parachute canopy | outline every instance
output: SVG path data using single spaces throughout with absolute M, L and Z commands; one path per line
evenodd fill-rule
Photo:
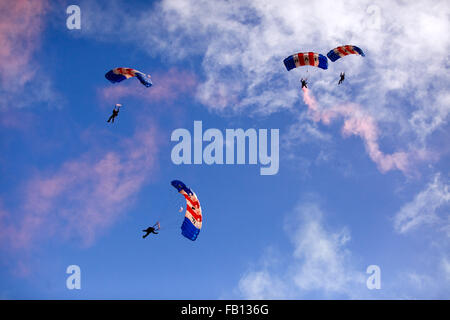
M 323 55 L 318 53 L 310 52 L 305 52 L 303 53 L 297 53 L 286 58 L 283 61 L 285 66 L 288 71 L 297 67 L 304 66 L 314 66 L 323 69 L 328 69 L 328 59 Z
M 147 75 L 137 70 L 130 68 L 116 68 L 109 71 L 105 74 L 106 79 L 113 83 L 121 82 L 121 81 L 134 77 L 138 78 L 138 79 L 143 85 L 147 87 L 151 87 L 152 83 L 150 75 Z
M 364 52 L 358 47 L 356 46 L 350 45 L 346 45 L 344 46 L 340 46 L 328 52 L 327 57 L 333 62 L 334 62 L 342 57 L 352 54 L 356 54 L 358 55 L 365 56 Z
M 182 182 L 178 180 L 173 180 L 171 183 L 173 187 L 177 189 L 179 193 L 185 197 L 187 206 L 186 207 L 185 218 L 182 224 L 181 228 L 183 236 L 193 241 L 197 239 L 199 233 L 202 226 L 202 210 L 198 199 L 195 193 Z

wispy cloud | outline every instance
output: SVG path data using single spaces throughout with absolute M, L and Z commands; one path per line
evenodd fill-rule
M 298 77 L 306 72 L 301 68 L 287 72 L 282 62 L 286 56 L 301 51 L 314 51 L 323 53 L 340 44 L 357 44 L 367 53 L 365 58 L 353 56 L 331 63 L 328 70 L 310 71 L 309 77 L 313 90 L 320 93 L 316 98 L 325 109 L 351 102 L 364 108 L 364 116 L 373 118 L 372 123 L 383 124 L 383 131 L 374 135 L 371 127 L 364 127 L 353 118 L 346 121 L 344 133 L 360 135 L 365 140 L 368 153 L 383 172 L 395 169 L 407 172 L 411 154 L 416 158 L 426 158 L 427 138 L 446 126 L 449 113 L 447 91 L 449 38 L 439 36 L 449 29 L 448 15 L 450 8 L 445 0 L 430 3 L 425 0 L 411 3 L 376 1 L 370 0 L 354 3 L 346 1 L 322 0 L 313 2 L 289 0 L 281 2 L 247 1 L 214 3 L 209 1 L 177 0 L 164 0 L 137 14 L 112 4 L 108 8 L 110 15 L 101 18 L 94 12 L 105 9 L 93 6 L 88 18 L 89 27 L 84 34 L 107 41 L 115 41 L 117 34 L 113 24 L 125 20 L 121 30 L 124 41 L 131 43 L 153 55 L 161 54 L 173 64 L 182 63 L 190 60 L 201 61 L 201 70 L 195 95 L 206 108 L 216 111 L 269 115 L 284 109 L 296 113 L 301 94 L 298 89 Z M 381 152 L 377 140 L 389 135 L 401 151 L 391 154 Z M 320 140 L 325 137 L 316 128 L 299 126 Z M 336 86 L 338 73 L 345 70 L 348 75 L 343 86 Z M 135 19 L 120 19 L 125 14 Z
M 0 108 L 22 107 L 32 103 L 52 101 L 56 99 L 60 99 L 54 91 L 53 93 L 51 81 L 45 74 L 41 73 L 39 64 L 35 59 L 34 54 L 40 49 L 41 43 L 41 37 L 45 24 L 45 17 L 49 9 L 49 2 L 45 0 L 30 1 L 32 0 L 18 0 L 16 1 L 4 1 L 0 3 L 0 94 L 2 98 L 0 102 Z M 23 94 L 26 89 L 27 94 Z
M 407 267 L 397 274 L 396 278 L 392 282 L 385 284 L 385 289 L 389 292 L 383 292 L 386 296 L 387 299 L 439 299 L 437 300 L 447 299 L 449 294 L 449 280 L 443 272 L 441 266 L 437 265 L 437 268 L 433 268 L 428 272 L 419 272 L 411 270 Z M 440 262 L 438 261 L 432 260 L 435 262 Z
M 449 283 L 450 281 L 450 260 L 448 258 L 444 257 L 441 261 L 441 267 L 445 276 L 445 278 Z
M 316 1 L 312 4 L 306 1 L 287 1 L 279 2 L 249 1 L 213 3 L 207 1 L 177 0 L 166 0 L 135 16 L 136 20 L 123 29 L 128 36 L 125 41 L 132 41 L 154 54 L 155 50 L 172 53 L 168 58 L 175 62 L 198 57 L 202 58 L 202 68 L 205 76 L 198 89 L 197 96 L 208 108 L 219 110 L 227 108 L 241 109 L 254 106 L 259 112 L 271 113 L 280 109 L 293 108 L 298 100 L 295 88 L 297 79 L 292 76 L 296 71 L 286 72 L 282 63 L 283 58 L 295 52 L 312 50 L 325 53 L 338 44 L 356 43 L 367 51 L 367 58 L 351 58 L 331 64 L 329 70 L 313 76 L 316 83 L 325 96 L 331 95 L 341 100 L 348 98 L 348 93 L 338 92 L 334 85 L 338 68 L 348 70 L 349 79 L 359 90 L 351 93 L 365 106 L 377 111 L 377 116 L 388 117 L 399 113 L 388 113 L 394 101 L 388 101 L 391 93 L 398 92 L 419 109 L 427 105 L 432 95 L 446 90 L 436 80 L 442 83 L 449 79 L 445 70 L 449 41 L 438 35 L 448 30 L 449 23 L 447 17 L 450 9 L 446 1 L 437 1 L 430 5 L 428 1 L 417 1 L 412 4 L 388 3 L 381 1 L 367 1 L 355 3 L 329 0 Z M 105 23 L 96 20 L 97 27 L 90 30 L 97 37 L 99 32 L 104 40 L 106 34 L 115 32 L 108 28 L 101 28 Z M 118 16 L 125 14 L 112 4 L 111 9 Z M 120 20 L 110 16 L 104 19 Z M 440 109 L 446 106 L 439 102 Z M 433 90 L 428 86 L 433 83 Z M 422 64 L 424 58 L 428 63 Z
M 34 119 L 34 115 L 30 113 L 23 110 L 13 109 L 15 110 L 8 110 L 0 110 L 0 127 L 8 129 L 14 129 L 24 131 L 28 130 L 31 126 Z
M 406 152 L 402 151 L 391 154 L 385 154 L 380 150 L 379 141 L 379 130 L 375 119 L 364 111 L 359 105 L 349 103 L 336 106 L 326 109 L 320 107 L 310 90 L 303 87 L 303 99 L 308 108 L 308 114 L 314 122 L 321 122 L 327 125 L 337 118 L 340 117 L 344 119 L 342 130 L 343 136 L 357 135 L 364 141 L 367 152 L 371 159 L 377 164 L 380 171 L 384 173 L 388 171 L 397 169 L 405 173 L 410 172 L 411 164 L 418 161 L 431 158 L 429 152 L 422 150 L 415 150 L 412 152 Z
M 421 191 L 417 193 L 411 201 L 403 205 L 393 218 L 393 225 L 395 230 L 402 235 L 418 236 L 425 249 L 415 254 L 420 260 L 413 266 L 407 266 L 399 274 L 396 281 L 390 284 L 389 290 L 394 294 L 403 298 L 418 298 L 427 299 L 436 298 L 440 299 L 448 297 L 449 293 L 450 271 L 449 257 L 450 233 L 450 195 L 448 178 L 437 172 L 430 181 Z
M 320 292 L 322 297 L 356 297 L 365 287 L 365 278 L 362 272 L 357 270 L 352 261 L 352 256 L 347 247 L 350 237 L 348 229 L 344 228 L 337 230 L 329 230 L 324 220 L 324 216 L 319 206 L 313 202 L 306 202 L 297 207 L 293 216 L 288 219 L 286 229 L 291 238 L 293 246 L 293 251 L 286 260 L 278 264 L 273 264 L 270 257 L 266 257 L 264 266 L 260 269 L 251 270 L 245 273 L 239 281 L 238 288 L 241 295 L 247 299 L 300 298 L 310 297 L 316 293 Z
M 236 293 L 240 298 L 251 299 L 375 299 L 379 298 L 390 299 L 427 299 L 434 298 L 441 299 L 448 296 L 448 283 L 450 279 L 450 265 L 447 250 L 441 250 L 444 245 L 436 250 L 420 253 L 424 263 L 408 266 L 400 263 L 398 269 L 394 268 L 387 273 L 385 268 L 381 268 L 382 277 L 381 290 L 370 290 L 365 286 L 369 275 L 365 272 L 368 264 L 362 266 L 360 263 L 364 257 L 361 252 L 357 253 L 350 250 L 351 235 L 348 227 L 335 228 L 330 226 L 324 213 L 315 199 L 300 203 L 292 214 L 287 216 L 285 229 L 291 240 L 292 247 L 276 248 L 271 247 L 265 250 L 260 262 L 248 269 L 241 277 L 236 288 Z M 435 250 L 437 245 L 433 244 Z
M 422 225 L 434 225 L 440 228 L 447 232 L 449 231 L 450 196 L 449 185 L 440 174 L 436 174 L 431 182 L 420 192 L 416 195 L 412 201 L 404 205 L 394 216 L 394 227 L 397 232 L 402 233 L 406 233 L 415 229 Z M 438 210 L 442 210 L 443 216 L 438 215 Z
M 8 3 L 3 1 L 0 5 L 0 12 L 2 13 L 0 23 L 0 60 L 0 79 L 2 86 L 12 90 L 16 84 L 23 85 L 33 77 L 36 71 L 32 68 L 28 68 L 28 65 L 31 61 L 32 55 L 39 45 L 40 33 L 42 32 L 43 22 L 42 17 L 45 13 L 48 5 L 46 1 L 34 1 L 21 0 Z
M 290 294 L 287 286 L 285 282 L 277 276 L 267 270 L 263 270 L 251 271 L 245 274 L 240 280 L 238 286 L 241 295 L 246 299 L 284 299 L 288 298 Z
M 3 248 L 15 251 L 34 247 L 38 245 L 41 240 L 57 237 L 61 239 L 77 238 L 85 245 L 91 245 L 98 235 L 102 233 L 115 222 L 132 203 L 134 198 L 143 185 L 149 181 L 156 166 L 156 158 L 158 151 L 157 134 L 156 129 L 138 129 L 133 137 L 118 140 L 117 146 L 120 150 L 108 150 L 104 148 L 93 150 L 82 155 L 75 159 L 65 161 L 60 167 L 54 170 L 42 170 L 25 183 L 21 195 L 21 203 L 15 208 L 1 210 L 0 223 L 1 244 Z

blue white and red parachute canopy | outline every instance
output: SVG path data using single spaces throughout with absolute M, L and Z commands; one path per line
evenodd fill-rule
M 115 83 L 134 77 L 138 78 L 138 79 L 143 85 L 147 87 L 151 87 L 152 85 L 151 76 L 143 73 L 137 70 L 130 68 L 116 68 L 109 71 L 105 74 L 105 78 L 109 80 L 110 82 Z
M 185 197 L 186 201 L 186 208 L 185 217 L 181 227 L 182 233 L 183 236 L 193 241 L 195 241 L 197 238 L 202 226 L 202 210 L 198 199 L 195 193 L 182 182 L 178 180 L 173 180 L 171 183 L 173 187 L 177 189 L 179 193 Z
M 327 57 L 333 62 L 343 57 L 348 55 L 353 54 L 364 56 L 366 55 L 364 53 L 359 47 L 351 45 L 343 45 L 345 46 L 340 46 L 333 49 L 328 52 Z
M 303 66 L 312 66 L 320 68 L 324 70 L 328 68 L 328 59 L 323 55 L 318 53 L 310 52 L 305 52 L 301 53 L 297 53 L 286 58 L 283 61 L 286 68 L 289 72 L 292 69 Z

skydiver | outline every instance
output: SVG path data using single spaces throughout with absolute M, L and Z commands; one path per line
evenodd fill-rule
M 339 86 L 344 80 L 345 78 L 345 74 L 346 73 L 342 72 L 340 74 L 340 79 L 338 83 Z
M 141 231 L 146 232 L 146 234 L 142 236 L 144 237 L 142 238 L 146 238 L 150 233 L 157 234 L 159 233 L 154 231 L 156 231 L 160 230 L 160 226 L 159 222 L 156 222 L 152 227 L 148 227 L 147 229 Z
M 301 82 L 302 88 L 308 88 L 307 85 L 307 78 L 305 79 L 301 78 Z
M 110 122 L 114 123 L 114 119 L 117 117 L 120 110 L 120 106 L 121 106 L 120 104 L 116 104 L 116 105 L 113 110 L 112 113 L 112 114 L 107 121 L 108 123 Z

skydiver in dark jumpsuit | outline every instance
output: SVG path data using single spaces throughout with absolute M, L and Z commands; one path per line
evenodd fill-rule
M 307 85 L 307 79 L 305 79 L 301 78 L 302 89 L 303 87 L 308 88 Z
M 345 74 L 346 73 L 342 72 L 340 74 L 340 79 L 338 83 L 339 86 L 344 80 L 345 78 Z
M 112 114 L 107 121 L 108 123 L 110 122 L 114 123 L 114 120 L 118 115 L 120 109 L 120 105 L 116 110 L 116 108 L 115 106 L 112 112 Z
M 146 228 L 148 229 L 142 230 L 142 231 L 147 233 L 144 236 L 143 234 L 143 238 L 146 238 L 150 233 L 157 234 L 159 233 L 154 231 L 158 231 L 160 229 L 159 224 L 158 222 L 156 223 L 151 227 Z M 156 225 L 156 229 L 155 227 Z

